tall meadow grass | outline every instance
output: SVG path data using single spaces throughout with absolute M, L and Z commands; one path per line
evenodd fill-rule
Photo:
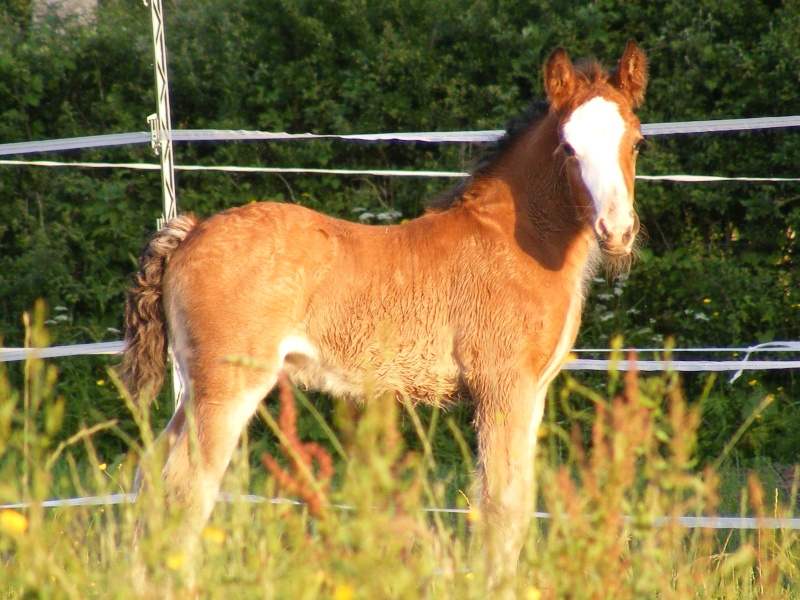
M 463 454 L 458 465 L 440 465 L 430 443 L 431 428 L 409 402 L 377 396 L 359 407 L 337 401 L 333 423 L 324 423 L 328 443 L 321 445 L 300 439 L 293 424 L 297 412 L 315 409 L 286 384 L 279 394 L 280 416 L 261 409 L 259 416 L 280 442 L 280 452 L 262 455 L 255 465 L 250 457 L 246 435 L 223 483 L 231 501 L 219 502 L 194 556 L 171 544 L 174 520 L 157 502 L 157 467 L 149 475 L 156 489 L 138 502 L 82 507 L 43 508 L 39 502 L 63 494 L 66 487 L 79 497 L 130 493 L 135 466 L 154 436 L 147 404 L 135 407 L 122 389 L 119 400 L 131 409 L 140 430 L 138 439 L 130 439 L 113 420 L 88 424 L 79 430 L 57 437 L 70 399 L 56 396 L 56 368 L 34 357 L 24 364 L 24 386 L 13 390 L 3 366 L 0 371 L 0 504 L 29 503 L 0 509 L 0 598 L 154 598 L 191 596 L 205 598 L 486 598 L 483 572 L 470 530 L 482 517 L 470 501 L 470 489 L 452 488 L 472 466 L 472 451 L 454 426 L 449 427 Z M 567 404 L 575 395 L 594 401 L 594 417 L 586 422 L 561 423 L 551 416 L 543 428 L 538 461 L 538 509 L 550 512 L 550 518 L 533 518 L 517 578 L 506 593 L 520 598 L 800 598 L 799 545 L 795 530 L 762 528 L 746 531 L 687 529 L 671 517 L 716 514 L 720 503 L 718 472 L 697 466 L 693 450 L 701 417 L 697 404 L 685 402 L 676 375 L 641 378 L 633 371 L 623 376 L 611 372 L 607 393 L 600 394 L 566 375 L 549 400 Z M 792 515 L 793 503 L 784 506 L 752 476 L 740 496 L 740 513 L 762 518 Z M 100 430 L 116 431 L 128 444 L 129 454 L 112 466 L 100 461 L 91 439 Z M 33 348 L 48 343 L 40 307 L 29 320 L 28 343 Z M 398 422 L 410 421 L 420 443 L 409 445 L 400 433 Z M 256 502 L 246 493 L 268 498 L 284 497 L 295 502 Z M 436 512 L 451 505 L 459 512 Z

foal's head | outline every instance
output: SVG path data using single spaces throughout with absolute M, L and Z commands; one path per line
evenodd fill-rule
M 548 59 L 544 68 L 544 84 L 551 110 L 557 115 L 560 145 L 557 151 L 561 153 L 574 199 L 592 227 L 603 254 L 612 259 L 619 259 L 630 255 L 640 222 L 633 208 L 635 165 L 637 154 L 646 142 L 641 134 L 639 121 L 633 112 L 643 101 L 646 82 L 646 59 L 636 43 L 629 42 L 616 70 L 609 74 L 594 62 L 574 67 L 563 48 L 557 48 Z

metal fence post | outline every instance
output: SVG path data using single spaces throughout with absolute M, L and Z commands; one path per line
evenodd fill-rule
M 153 34 L 154 50 L 154 67 L 157 91 L 157 112 L 147 118 L 151 130 L 153 150 L 160 158 L 164 212 L 156 224 L 159 229 L 168 221 L 177 216 L 176 189 L 175 184 L 172 137 L 167 60 L 163 13 L 161 0 L 149 0 Z M 173 395 L 175 410 L 179 407 L 183 393 L 183 387 L 173 352 L 169 350 L 172 367 Z M 144 0 L 144 4 L 148 7 L 148 0 Z

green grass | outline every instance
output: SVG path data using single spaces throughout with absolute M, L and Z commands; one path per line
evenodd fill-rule
M 486 598 L 481 561 L 470 560 L 471 524 L 482 517 L 475 509 L 454 514 L 427 512 L 423 507 L 469 507 L 471 450 L 445 412 L 425 411 L 421 420 L 414 409 L 377 397 L 360 409 L 338 402 L 321 441 L 334 458 L 335 476 L 315 482 L 327 501 L 315 517 L 305 505 L 235 502 L 218 504 L 193 558 L 170 543 L 174 522 L 153 499 L 132 505 L 46 509 L 39 507 L 0 511 L 0 599 L 186 597 L 191 586 L 200 598 Z M 525 598 L 800 598 L 798 533 L 790 530 L 716 531 L 655 524 L 657 516 L 743 514 L 765 517 L 793 514 L 798 480 L 767 466 L 746 472 L 722 460 L 720 471 L 697 468 L 695 451 L 700 414 L 696 404 L 685 403 L 676 377 L 669 375 L 648 378 L 610 373 L 607 398 L 567 376 L 551 396 L 551 405 L 577 398 L 595 403 L 591 420 L 559 422 L 551 411 L 540 440 L 538 468 L 539 509 L 550 511 L 552 519 L 534 519 L 510 595 Z M 0 502 L 37 501 L 66 494 L 99 495 L 129 491 L 141 448 L 138 440 L 152 437 L 148 420 L 142 420 L 138 439 L 131 438 L 111 421 L 65 433 L 61 429 L 67 405 L 57 394 L 55 368 L 35 359 L 25 364 L 23 386 L 14 390 L 0 371 Z M 223 482 L 223 490 L 272 497 L 285 494 L 261 465 L 262 441 L 244 439 Z M 129 447 L 128 453 L 109 465 L 98 457 L 93 440 L 100 430 L 116 431 Z M 461 456 L 438 457 L 436 438 L 441 435 L 453 437 Z M 132 550 L 137 517 L 147 521 L 153 534 L 143 536 L 136 552 Z M 299 418 L 319 420 L 311 405 L 298 396 Z M 47 343 L 42 329 L 30 327 L 29 344 Z M 280 419 L 261 415 L 272 426 L 286 430 Z M 291 472 L 288 450 L 279 462 Z

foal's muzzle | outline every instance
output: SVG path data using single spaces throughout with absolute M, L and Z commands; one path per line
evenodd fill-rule
M 631 253 L 635 239 L 640 227 L 638 215 L 631 209 L 627 219 L 618 219 L 611 223 L 603 217 L 598 217 L 594 224 L 594 231 L 603 254 L 610 258 L 617 258 L 625 256 Z

